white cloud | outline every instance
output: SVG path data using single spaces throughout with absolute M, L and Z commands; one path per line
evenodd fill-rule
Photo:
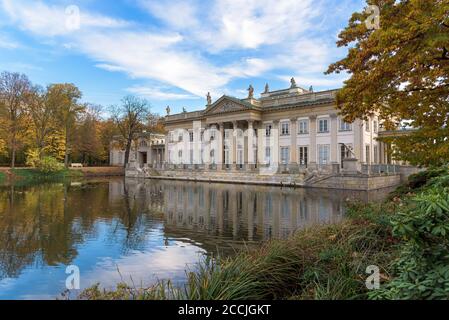
M 91 28 L 122 28 L 130 24 L 122 20 L 107 17 L 100 15 L 93 14 L 79 10 L 79 28 L 71 28 L 69 24 L 71 15 L 65 10 L 69 7 L 61 6 L 51 6 L 39 1 L 34 1 L 2 0 L 1 2 L 3 9 L 12 21 L 17 24 L 23 29 L 28 30 L 38 35 L 45 36 L 51 36 L 64 35 L 72 33 L 80 32 L 80 30 L 87 30 Z
M 2 34 L 0 34 L 0 48 L 7 49 L 16 49 L 21 47 L 21 45 L 17 42 L 11 39 L 7 36 Z
M 315 73 L 323 73 L 335 51 L 331 50 L 325 41 L 309 34 L 314 29 L 313 24 L 321 9 L 321 1 L 305 0 L 217 0 L 205 3 L 194 0 L 139 1 L 140 5 L 164 24 L 164 29 L 154 26 L 150 29 L 138 24 L 89 12 L 81 8 L 80 30 L 72 30 L 66 26 L 66 7 L 46 4 L 42 1 L 18 0 L 0 0 L 3 8 L 10 20 L 21 29 L 40 37 L 47 43 L 83 53 L 93 59 L 97 67 L 113 72 L 123 72 L 134 78 L 149 80 L 180 89 L 201 98 L 209 91 L 215 97 L 228 90 L 226 86 L 233 80 L 239 78 L 259 77 L 268 73 L 279 74 L 280 69 L 283 73 L 300 74 L 305 79 L 311 79 Z M 128 88 L 146 96 L 152 95 L 154 99 L 185 99 L 190 95 L 175 93 L 180 91 L 138 87 Z
M 194 99 L 198 99 L 198 97 L 188 94 L 184 94 L 171 92 L 166 88 L 157 87 L 151 86 L 135 86 L 126 89 L 127 91 L 140 96 L 151 99 L 158 100 L 179 100 Z

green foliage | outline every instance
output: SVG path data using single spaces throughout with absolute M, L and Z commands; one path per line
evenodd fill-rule
M 5 173 L 1 172 L 0 173 L 0 184 L 1 184 L 6 180 L 6 176 Z
M 392 221 L 394 235 L 404 240 L 401 250 L 400 257 L 395 266 L 397 276 L 381 290 L 373 292 L 369 297 L 377 299 L 381 298 L 396 299 L 449 299 L 449 188 L 431 187 L 414 198 L 415 205 L 395 215 Z
M 57 172 L 63 170 L 64 166 L 56 159 L 52 157 L 48 156 L 44 156 L 39 162 L 37 167 L 39 171 L 43 172 L 44 173 L 50 173 Z

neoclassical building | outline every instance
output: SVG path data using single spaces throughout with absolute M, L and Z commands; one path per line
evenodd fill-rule
M 132 144 L 128 164 L 136 168 L 151 167 L 157 168 L 162 166 L 165 161 L 165 135 L 146 132 L 137 134 Z M 122 136 L 115 136 L 111 142 L 110 149 L 110 166 L 124 166 L 125 156 L 125 150 Z
M 339 116 L 336 107 L 336 90 L 313 92 L 312 87 L 308 90 L 298 87 L 292 78 L 290 88 L 270 92 L 268 85 L 258 99 L 254 98 L 254 90 L 250 85 L 249 94 L 245 100 L 225 95 L 212 103 L 209 93 L 205 110 L 170 115 L 168 107 L 165 122 L 167 133 L 165 149 L 165 162 L 169 168 L 216 170 L 260 171 L 264 168 L 275 166 L 277 173 L 289 172 L 294 173 L 306 169 L 324 169 L 342 164 L 343 158 L 357 158 L 361 164 L 385 164 L 391 162 L 387 145 L 377 140 L 382 128 L 376 115 L 367 121 L 357 120 L 352 123 L 347 123 Z

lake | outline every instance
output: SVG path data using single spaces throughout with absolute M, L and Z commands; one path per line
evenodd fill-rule
M 99 282 L 102 287 L 111 289 L 120 281 L 137 287 L 150 285 L 158 279 L 171 279 L 175 282 L 182 283 L 186 279 L 185 269 L 192 270 L 201 258 L 207 255 L 231 255 L 245 246 L 258 246 L 268 239 L 289 237 L 295 230 L 318 224 L 336 223 L 345 217 L 345 200 L 375 201 L 384 198 L 388 190 L 373 192 L 354 192 L 319 189 L 292 189 L 288 188 L 173 181 L 141 180 L 115 178 L 110 179 L 75 182 L 44 183 L 29 185 L 0 187 L 0 299 L 56 299 L 66 288 L 66 267 L 73 265 L 79 268 L 81 290 Z M 76 296 L 80 291 L 72 290 L 71 297 Z

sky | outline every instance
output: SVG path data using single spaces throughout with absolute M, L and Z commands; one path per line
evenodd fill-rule
M 256 98 L 267 82 L 272 90 L 287 88 L 291 77 L 303 88 L 313 87 L 315 91 L 339 88 L 348 75 L 324 75 L 328 65 L 344 57 L 348 48 L 336 48 L 337 35 L 347 24 L 352 13 L 363 9 L 365 1 L 359 0 L 117 0 L 112 1 L 84 0 L 55 1 L 25 0 L 0 0 L 0 71 L 18 72 L 27 74 L 32 82 L 44 86 L 53 83 L 67 82 L 76 84 L 83 93 L 83 101 L 106 106 L 117 105 L 124 96 L 131 94 L 146 98 L 150 103 L 154 112 L 164 115 L 166 106 L 170 106 L 172 113 L 181 112 L 183 107 L 190 111 L 203 109 L 206 103 L 206 93 L 210 92 L 214 101 L 225 94 L 245 99 L 250 83 L 255 88 Z

